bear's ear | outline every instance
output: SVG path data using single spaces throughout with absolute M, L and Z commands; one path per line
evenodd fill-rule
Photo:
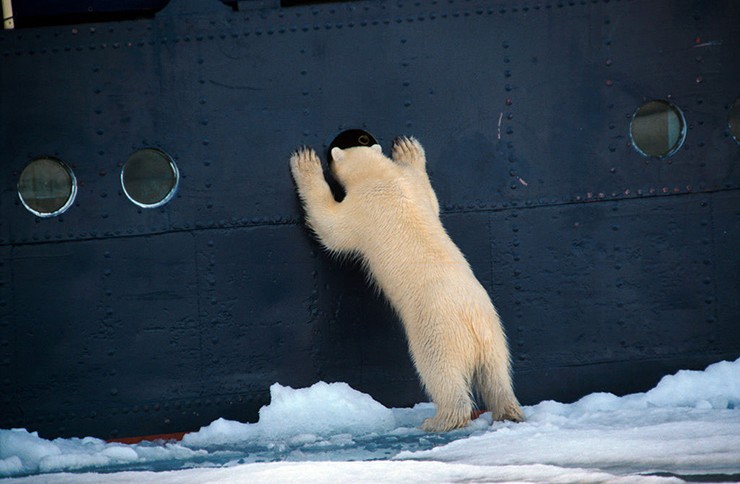
M 338 147 L 334 147 L 331 151 L 331 155 L 332 159 L 336 161 L 341 159 L 345 156 L 343 150 Z
M 373 149 L 380 153 L 382 153 L 382 148 L 379 144 L 375 144 L 371 146 L 371 149 Z

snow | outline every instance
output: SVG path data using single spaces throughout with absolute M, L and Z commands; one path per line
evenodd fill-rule
M 219 419 L 196 433 L 187 434 L 182 442 L 190 447 L 243 442 L 253 440 L 272 442 L 305 440 L 307 444 L 314 443 L 320 436 L 343 435 L 364 435 L 375 432 L 389 432 L 395 428 L 395 419 L 392 411 L 374 400 L 368 395 L 355 391 L 345 383 L 332 383 L 318 382 L 309 388 L 297 390 L 276 384 L 270 387 L 271 403 L 260 410 L 258 424 L 245 424 Z
M 486 413 L 466 428 L 443 434 L 426 434 L 416 427 L 434 413 L 434 406 L 427 403 L 404 409 L 390 409 L 343 383 L 318 383 L 308 388 L 294 389 L 276 384 L 271 387 L 271 403 L 261 409 L 258 423 L 249 424 L 219 419 L 176 442 L 148 442 L 132 445 L 108 443 L 95 438 L 47 440 L 23 429 L 0 430 L 0 476 L 19 482 L 90 483 L 95 482 L 184 483 L 217 482 L 452 482 L 456 481 L 599 482 L 680 482 L 679 476 L 715 480 L 740 480 L 740 361 L 715 363 L 703 371 L 683 371 L 665 377 L 651 391 L 621 397 L 597 392 L 570 404 L 548 401 L 524 408 L 527 420 L 523 423 L 492 423 Z

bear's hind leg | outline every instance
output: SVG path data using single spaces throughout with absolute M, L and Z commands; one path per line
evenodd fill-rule
M 513 387 L 508 359 L 502 355 L 497 355 L 490 351 L 475 377 L 477 389 L 488 410 L 492 412 L 493 421 L 501 421 L 506 420 L 520 422 L 524 420 L 522 409 L 513 391 Z
M 421 426 L 422 430 L 429 432 L 443 432 L 463 427 L 469 423 L 474 406 L 469 383 L 463 374 L 453 371 L 446 371 L 434 376 L 431 380 L 421 375 L 426 389 L 437 408 L 437 412 L 434 417 L 425 420 Z

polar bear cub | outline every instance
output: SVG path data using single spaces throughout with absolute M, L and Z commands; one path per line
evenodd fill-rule
M 307 224 L 331 253 L 358 255 L 401 319 L 404 327 L 413 361 L 425 389 L 437 407 L 437 415 L 424 421 L 421 427 L 427 431 L 446 431 L 464 426 L 469 422 L 474 406 L 474 389 L 497 420 L 522 421 L 522 411 L 513 391 L 508 347 L 499 317 L 486 291 L 475 277 L 464 256 L 447 234 L 439 218 L 439 205 L 427 175 L 425 153 L 418 140 L 402 137 L 394 142 L 392 159 L 384 156 L 379 145 L 369 147 L 333 148 L 331 169 L 334 176 L 344 187 L 347 196 L 339 203 L 335 200 L 323 175 L 320 160 L 311 148 L 302 148 L 291 156 L 290 165 L 300 198 L 305 208 Z

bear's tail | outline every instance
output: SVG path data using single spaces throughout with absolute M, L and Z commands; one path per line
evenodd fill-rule
M 476 387 L 486 409 L 492 412 L 494 421 L 508 420 L 518 422 L 522 422 L 524 418 L 521 407 L 514 393 L 511 375 L 511 367 L 508 352 L 500 352 L 494 351 L 493 347 L 488 347 L 486 351 L 476 374 Z

